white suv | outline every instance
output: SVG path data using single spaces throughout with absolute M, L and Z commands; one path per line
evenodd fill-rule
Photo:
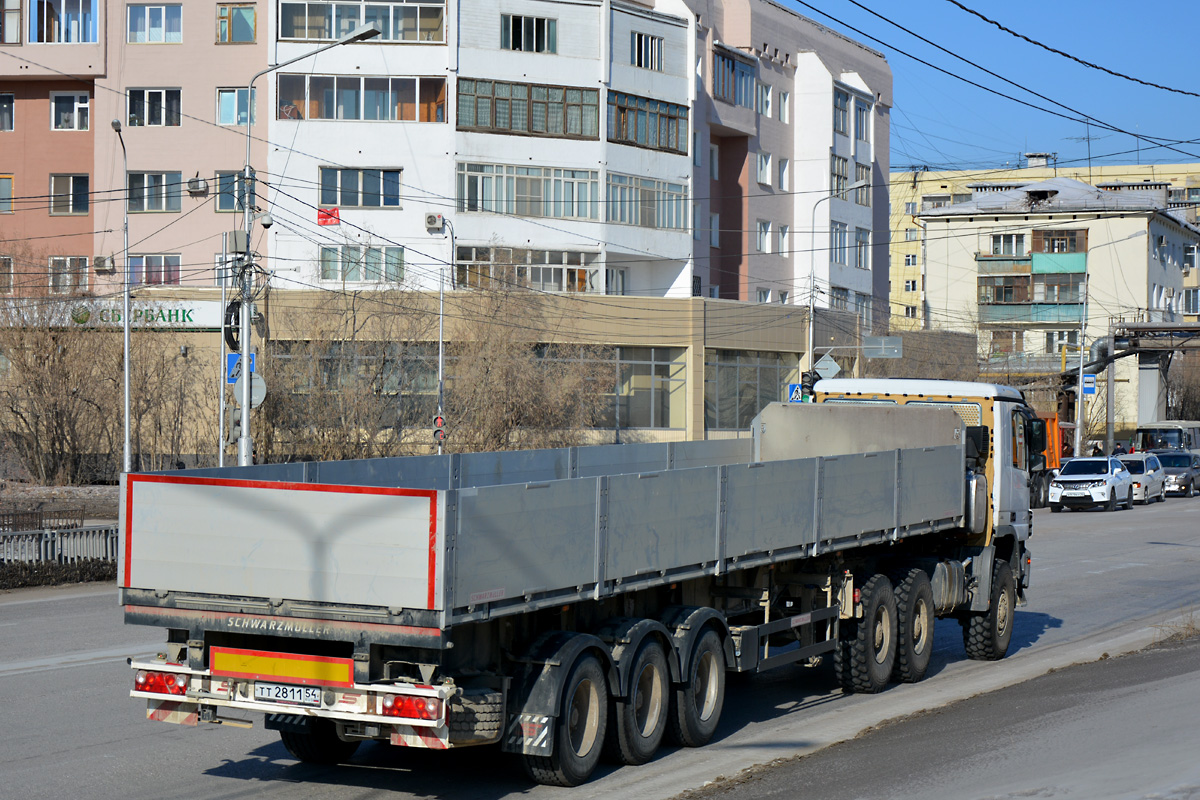
M 1101 457 L 1084 457 L 1072 459 L 1064 464 L 1056 477 L 1051 481 L 1049 491 L 1049 505 L 1052 512 L 1059 513 L 1064 507 L 1076 509 L 1100 506 L 1109 511 L 1115 510 L 1120 503 L 1132 509 L 1133 499 L 1132 478 L 1130 472 L 1117 458 Z

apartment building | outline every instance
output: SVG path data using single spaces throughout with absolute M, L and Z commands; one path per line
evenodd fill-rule
M 257 179 L 251 201 L 257 219 L 249 242 L 258 268 L 254 292 L 342 297 L 386 287 L 453 294 L 516 284 L 562 297 L 563 318 L 545 338 L 610 345 L 620 363 L 627 424 L 679 438 L 742 430 L 763 402 L 784 397 L 805 356 L 804 318 L 788 309 L 812 303 L 838 323 L 817 341 L 844 344 L 886 318 L 888 123 L 892 78 L 884 57 L 771 1 L 479 0 L 105 4 L 92 0 L 4 0 L 6 26 L 0 40 L 0 139 L 23 143 L 0 154 L 0 224 L 23 241 L 46 235 L 79 276 L 68 289 L 115 303 L 125 278 L 123 220 L 129 220 L 128 270 L 137 304 L 194 304 L 198 337 L 220 325 L 220 289 L 233 275 L 224 236 L 242 227 L 244 200 L 238 175 L 248 155 Z M 60 90 L 87 99 L 88 124 L 65 132 L 31 121 L 48 118 Z M 699 303 L 701 325 L 682 337 L 662 321 L 679 318 L 678 302 Z M 381 33 L 366 41 L 332 47 L 345 34 L 369 23 Z M 55 198 L 39 216 L 14 211 L 42 195 Z M 36 280 L 54 267 L 41 255 Z
M 980 358 L 986 372 L 1013 380 L 1055 376 L 1079 358 L 1079 350 L 1109 336 L 1117 320 L 1168 323 L 1183 321 L 1185 276 L 1193 274 L 1200 231 L 1183 210 L 1169 208 L 1167 182 L 1107 183 L 1095 187 L 1071 178 L 1052 178 L 1017 185 L 976 183 L 970 199 L 927 208 L 915 215 L 924 232 L 924 305 L 939 330 L 976 331 Z M 1117 360 L 1106 378 L 1115 382 L 1114 420 L 1120 429 L 1164 417 L 1166 361 L 1157 352 Z

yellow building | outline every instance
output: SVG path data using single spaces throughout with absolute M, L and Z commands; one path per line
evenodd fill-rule
M 1071 178 L 1103 188 L 1107 184 L 1166 183 L 1170 207 L 1187 209 L 1189 220 L 1194 222 L 1200 199 L 1200 163 L 1157 165 L 1089 165 L 1085 163 L 1056 164 L 1053 154 L 1027 153 L 1028 167 L 1016 169 L 893 172 L 890 176 L 890 283 L 889 296 L 891 328 L 898 331 L 924 329 L 938 330 L 961 329 L 965 320 L 947 318 L 943 312 L 931 310 L 928 301 L 926 263 L 927 241 L 916 215 L 922 212 L 969 200 L 975 192 L 1000 190 L 1035 181 L 1057 177 Z M 1193 268 L 1184 277 L 1182 312 L 1187 321 L 1197 321 L 1200 317 L 1200 271 Z

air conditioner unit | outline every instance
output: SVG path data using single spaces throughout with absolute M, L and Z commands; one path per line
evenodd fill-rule
M 425 227 L 430 231 L 440 231 L 444 226 L 444 220 L 442 215 L 437 213 L 425 213 Z
M 203 194 L 208 192 L 208 183 L 206 179 L 197 177 L 187 179 L 187 192 L 195 194 Z
M 1167 287 L 1165 291 L 1166 297 L 1169 299 L 1174 297 L 1175 293 L 1175 289 L 1172 287 Z
M 112 256 L 108 256 L 96 255 L 93 260 L 94 271 L 99 274 L 109 274 L 114 272 L 115 268 L 114 260 Z

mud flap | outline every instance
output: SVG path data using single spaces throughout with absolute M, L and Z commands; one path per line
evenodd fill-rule
M 503 742 L 502 751 L 538 756 L 551 756 L 553 747 L 555 718 L 543 715 L 521 713 L 510 717 L 508 727 Z

